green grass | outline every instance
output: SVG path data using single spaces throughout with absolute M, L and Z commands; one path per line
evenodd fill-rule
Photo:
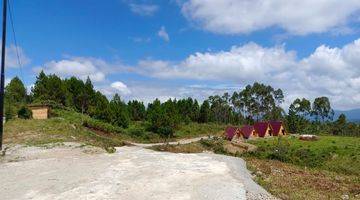
M 217 135 L 221 134 L 220 132 L 224 131 L 225 127 L 225 125 L 221 125 L 213 123 L 204 124 L 194 123 L 190 123 L 188 124 L 184 124 L 180 126 L 179 130 L 175 131 L 175 135 L 174 133 L 175 138 L 188 138 L 204 136 L 211 135 Z
M 82 126 L 81 121 L 88 117 L 75 112 L 62 110 L 54 110 L 53 113 L 55 117 L 45 120 L 29 120 L 17 119 L 9 121 L 5 125 L 4 144 L 13 143 L 20 144 L 33 145 L 37 146 L 51 143 L 74 142 L 79 142 L 104 148 L 109 151 L 113 151 L 113 147 L 118 146 L 124 146 L 121 135 L 116 136 L 110 135 L 108 136 L 100 135 Z
M 95 120 L 86 115 L 71 110 L 57 109 L 53 109 L 51 112 L 51 118 L 44 120 L 25 120 L 19 119 L 11 120 L 5 124 L 5 143 L 18 143 L 32 145 L 41 145 L 50 143 L 73 142 L 80 142 L 106 148 L 111 148 L 117 146 L 122 146 L 124 141 L 144 143 L 152 143 L 165 142 L 166 138 L 162 138 L 160 135 L 146 130 L 148 124 L 145 122 L 131 122 L 128 128 L 124 129 L 98 120 Z M 213 135 L 223 128 L 222 126 L 211 124 L 203 124 L 191 123 L 187 125 L 181 125 L 175 134 L 175 137 L 170 139 L 173 141 L 177 139 L 195 137 L 212 134 Z
M 212 124 L 206 124 L 192 123 L 187 124 L 181 124 L 175 132 L 173 138 L 170 138 L 170 141 L 174 141 L 180 139 L 191 138 L 210 135 L 214 135 L 213 136 L 221 134 L 224 129 L 224 125 Z M 147 130 L 148 125 L 147 122 L 137 121 L 130 123 L 129 127 L 125 130 L 126 134 L 130 137 L 129 139 L 133 141 L 144 143 L 151 143 L 164 142 L 169 138 L 164 138 L 157 134 Z
M 154 143 L 163 142 L 167 139 L 166 138 L 162 138 L 160 135 L 146 130 L 147 124 L 146 122 L 139 121 L 135 121 L 130 123 L 129 127 L 125 130 L 128 137 L 128 140 L 140 143 Z
M 360 175 L 360 138 L 356 137 L 325 136 L 320 136 L 319 141 L 303 141 L 293 136 L 287 136 L 289 137 L 275 138 L 265 138 L 249 141 L 251 143 L 259 147 L 256 152 L 246 154 L 246 156 L 250 156 L 262 159 L 271 159 L 294 164 L 300 166 L 312 167 L 346 174 Z
M 113 124 L 106 123 L 99 120 L 89 118 L 83 121 L 82 125 L 90 129 L 91 129 L 108 133 L 125 134 L 125 130 L 123 128 L 116 126 L 111 125 Z

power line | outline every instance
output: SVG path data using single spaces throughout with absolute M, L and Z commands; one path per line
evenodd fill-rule
M 8 6 L 10 19 L 11 25 L 13 36 L 14 41 L 15 45 L 16 54 L 17 56 L 17 60 L 19 65 L 20 73 L 20 77 L 24 82 L 22 69 L 22 65 L 19 49 L 17 48 L 19 48 L 16 36 L 16 34 L 14 26 L 13 14 L 13 10 L 11 2 L 11 0 L 8 0 Z

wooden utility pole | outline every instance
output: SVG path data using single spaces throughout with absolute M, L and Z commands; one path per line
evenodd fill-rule
M 6 47 L 5 49 L 6 43 L 6 32 L 7 12 L 7 0 L 3 0 L 3 13 L 2 30 L 2 34 L 1 61 L 1 73 L 0 92 L 0 151 L 2 150 L 3 138 L 3 134 L 4 116 L 4 99 L 5 95 L 4 91 L 5 77 L 5 55 Z

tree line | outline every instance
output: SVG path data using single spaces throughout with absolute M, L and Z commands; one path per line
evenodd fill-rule
M 285 121 L 289 132 L 298 133 L 319 132 L 319 125 L 327 123 L 326 127 L 333 127 L 328 131 L 342 135 L 352 133 L 349 127 L 356 127 L 352 129 L 359 129 L 358 125 L 354 124 L 348 123 L 345 116 L 341 116 L 336 122 L 331 122 L 334 114 L 328 97 L 318 97 L 312 103 L 308 100 L 304 98 L 295 100 L 290 106 L 287 113 L 281 106 L 284 101 L 284 95 L 282 90 L 257 82 L 251 85 L 247 85 L 243 90 L 233 92 L 232 94 L 226 93 L 219 95 L 210 96 L 200 104 L 197 100 L 192 98 L 180 99 L 170 99 L 164 102 L 157 99 L 145 106 L 143 102 L 137 100 L 133 100 L 126 103 L 121 99 L 120 95 L 116 94 L 110 100 L 100 92 L 95 90 L 90 78 L 85 81 L 74 77 L 63 79 L 53 74 L 47 75 L 42 71 L 37 77 L 34 85 L 28 95 L 24 85 L 18 77 L 13 78 L 10 83 L 6 86 L 5 93 L 5 114 L 7 119 L 13 118 L 18 110 L 24 111 L 24 106 L 30 103 L 34 104 L 38 103 L 51 102 L 74 110 L 88 115 L 94 118 L 126 129 L 131 121 L 143 121 L 147 122 L 149 130 L 164 136 L 171 136 L 180 124 L 193 122 L 202 123 L 241 124 L 252 124 L 257 121 L 270 120 L 280 120 Z

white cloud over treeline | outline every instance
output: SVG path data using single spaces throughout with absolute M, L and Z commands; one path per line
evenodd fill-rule
M 350 108 L 359 107 L 360 103 L 360 56 L 360 38 L 351 43 L 346 45 L 341 48 L 322 45 L 317 48 L 312 54 L 307 57 L 298 59 L 295 51 L 287 51 L 284 45 L 272 47 L 264 47 L 254 43 L 249 43 L 242 46 L 233 46 L 229 51 L 209 52 L 198 52 L 191 55 L 182 61 L 178 62 L 162 60 L 154 60 L 148 59 L 139 61 L 138 66 L 134 67 L 136 72 L 144 75 L 164 79 L 214 80 L 217 81 L 238 84 L 247 84 L 257 81 L 269 84 L 275 87 L 282 88 L 288 95 L 289 100 L 299 97 L 305 97 L 312 98 L 316 96 L 329 96 L 337 108 Z

